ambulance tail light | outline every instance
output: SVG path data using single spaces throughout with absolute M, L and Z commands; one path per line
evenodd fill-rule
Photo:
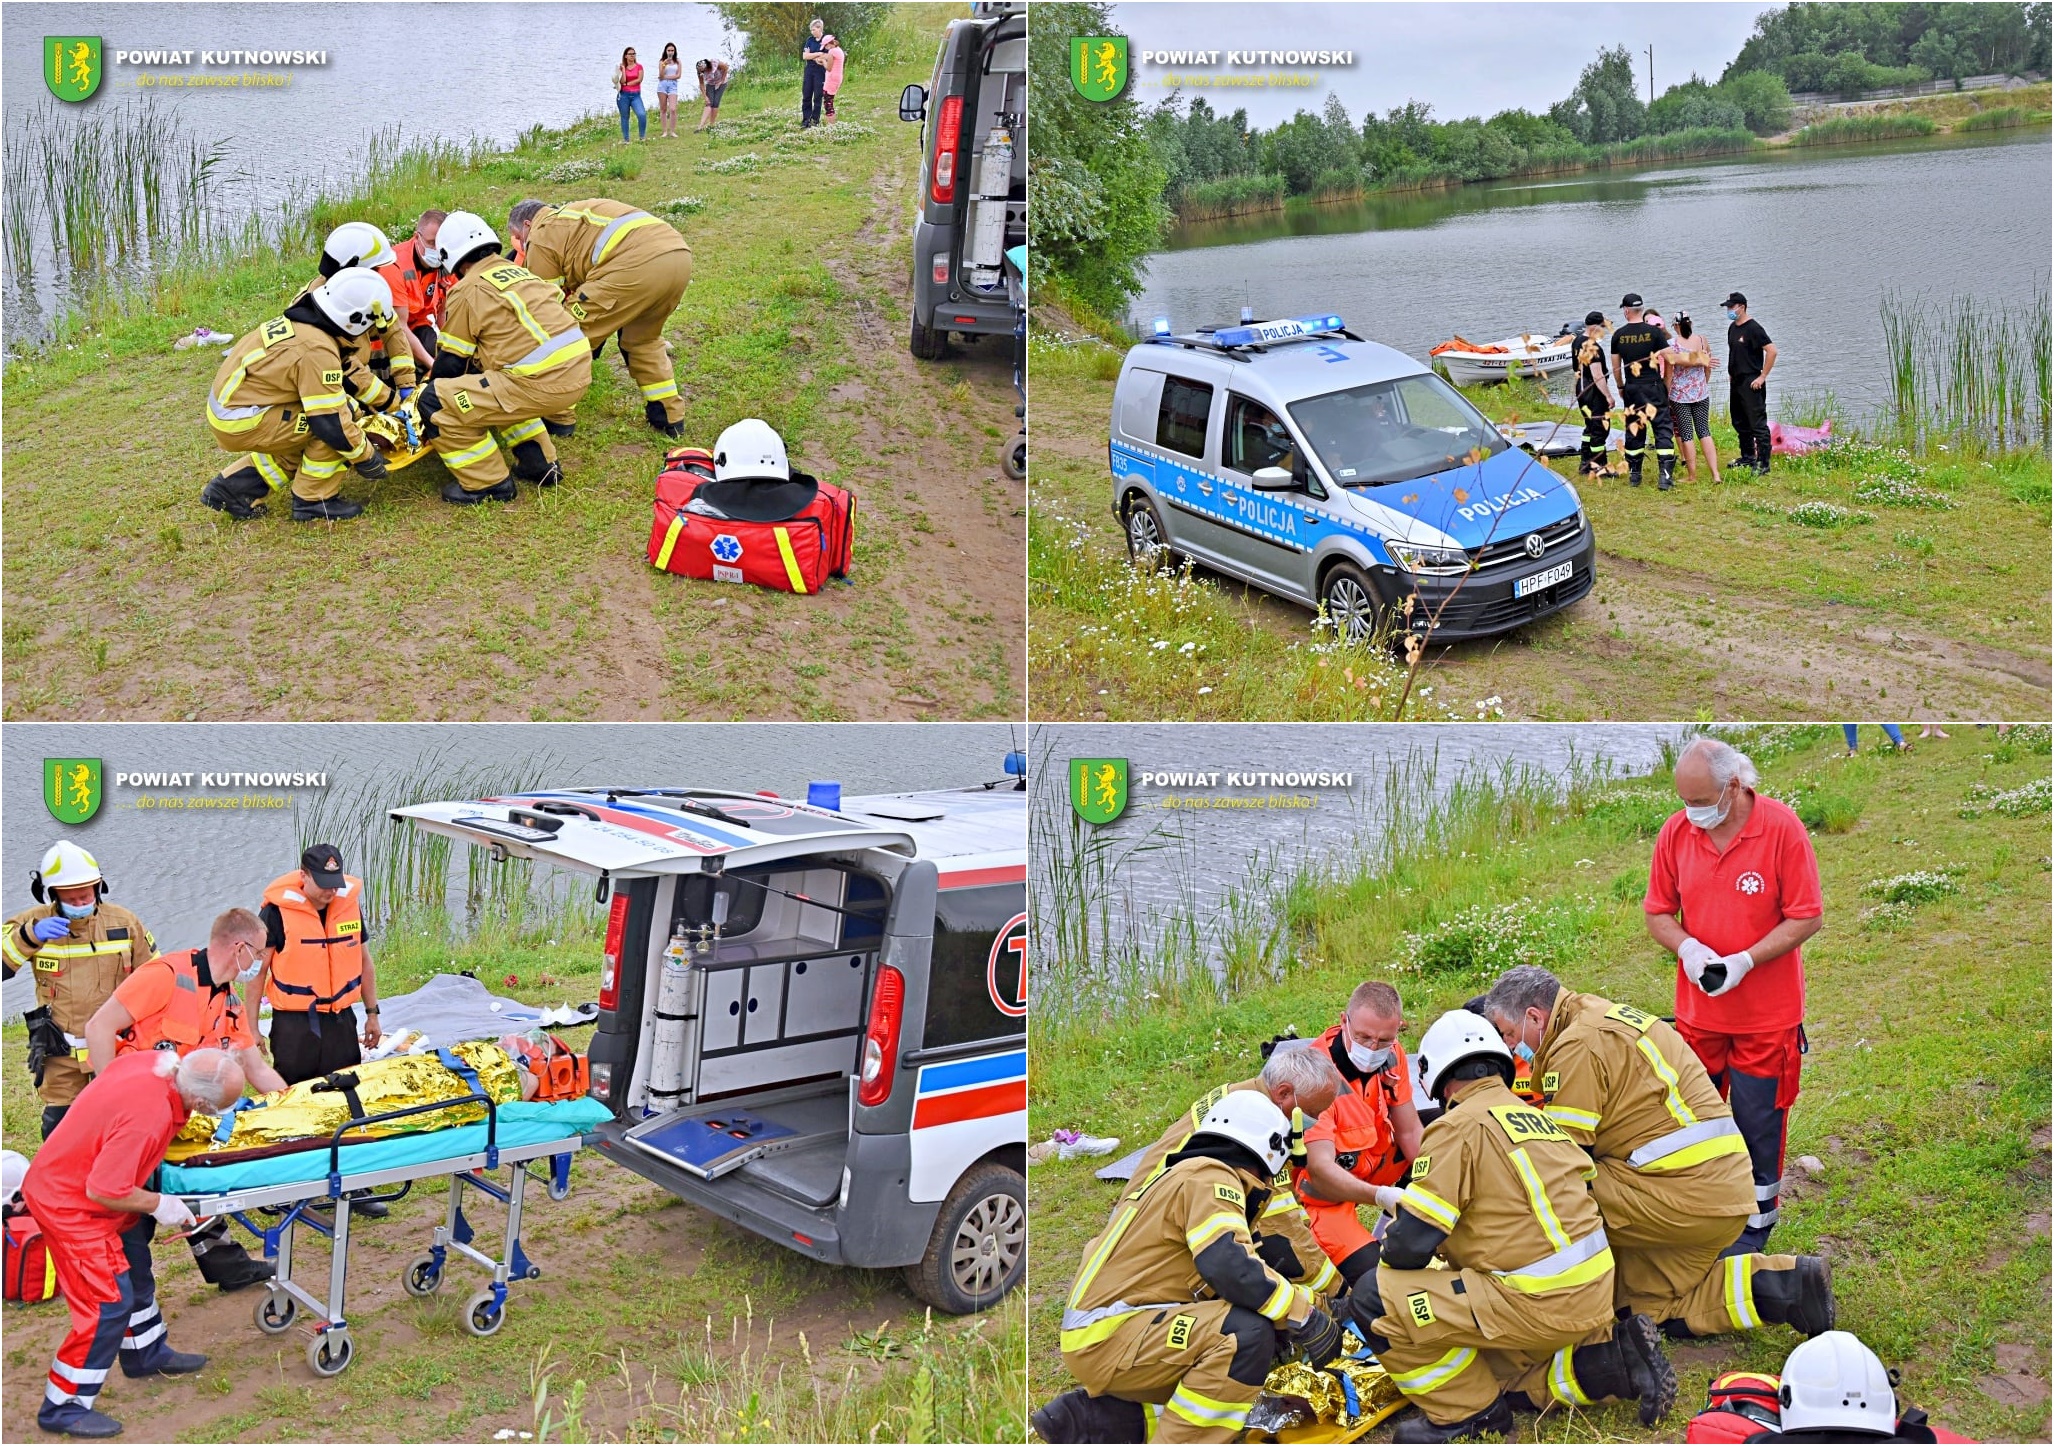
M 961 158 L 961 129 L 963 105 L 962 96 L 946 97 L 941 104 L 936 124 L 936 147 L 932 168 L 931 197 L 936 204 L 953 204 L 956 194 L 956 180 Z
M 599 1008 L 606 1011 L 616 1010 L 619 1004 L 620 958 L 628 915 L 629 900 L 625 892 L 616 892 L 611 900 L 605 937 L 598 997 Z
M 613 1064 L 605 1062 L 589 1063 L 589 1077 L 588 1096 L 603 1103 L 611 1103 L 611 1079 Z
M 858 1103 L 866 1107 L 879 1105 L 889 1097 L 896 1072 L 895 1063 L 901 1029 L 905 992 L 905 979 L 895 967 L 885 966 L 880 969 L 866 1030 L 859 1078 Z
M 931 273 L 933 283 L 939 286 L 946 285 L 949 279 L 950 259 L 947 253 L 934 253 L 932 258 Z

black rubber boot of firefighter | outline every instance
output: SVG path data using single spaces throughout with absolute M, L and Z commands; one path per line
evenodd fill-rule
M 1514 1427 L 1513 1411 L 1501 1396 L 1488 1407 L 1468 1417 L 1445 1426 L 1437 1425 L 1420 1413 L 1410 1415 L 1397 1426 L 1392 1438 L 1395 1443 L 1437 1443 L 1469 1440 L 1484 1435 L 1511 1437 Z
M 295 496 L 292 503 L 292 519 L 297 522 L 350 520 L 362 515 L 365 509 L 362 504 L 337 496 L 314 502 L 305 501 Z
M 650 401 L 645 406 L 645 417 L 651 427 L 669 438 L 682 438 L 685 433 L 684 423 L 680 422 L 671 422 L 667 418 L 663 404 L 659 401 Z
M 237 520 L 246 520 L 261 515 L 270 489 L 255 468 L 244 468 L 225 476 L 217 475 L 204 487 L 201 500 L 209 508 L 224 512 Z
M 545 457 L 540 443 L 531 438 L 515 445 L 512 450 L 512 470 L 516 477 L 543 487 L 554 486 L 561 478 L 561 470 L 557 463 Z
M 1643 1314 L 1633 1314 L 1622 1319 L 1615 1325 L 1613 1343 L 1630 1378 L 1630 1389 L 1613 1394 L 1638 1399 L 1640 1424 L 1650 1427 L 1664 1417 L 1673 1405 L 1678 1392 L 1678 1382 L 1674 1369 L 1662 1351 L 1660 1333 L 1651 1319 Z M 1585 1393 L 1596 1398 L 1597 1394 L 1586 1385 Z
M 241 1243 L 229 1236 L 226 1220 L 218 1220 L 189 1236 L 189 1244 L 203 1279 L 226 1293 L 272 1279 L 275 1273 L 274 1264 L 251 1257 Z
M 1674 464 L 1672 460 L 1664 459 L 1658 464 L 1658 489 L 1663 491 L 1672 490 L 1674 483 Z
M 1146 1414 L 1141 1404 L 1109 1396 L 1092 1397 L 1081 1388 L 1065 1392 L 1031 1414 L 1030 1423 L 1040 1439 L 1054 1446 L 1111 1446 L 1115 1443 L 1141 1443 L 1147 1439 Z
M 1787 1324 L 1809 1338 L 1834 1329 L 1836 1314 L 1829 1263 L 1821 1256 L 1798 1256 L 1795 1269 L 1778 1271 L 1754 1271 L 1751 1282 L 1756 1309 L 1764 1322 Z
M 576 423 L 556 423 L 543 418 L 545 430 L 553 437 L 568 438 L 574 435 L 576 430 Z
M 457 482 L 452 480 L 443 486 L 441 494 L 444 501 L 456 505 L 474 505 L 488 501 L 511 502 L 517 498 L 517 487 L 514 478 L 510 476 L 493 487 L 473 492 L 467 491 Z
M 1347 1295 L 1340 1304 L 1372 1351 L 1380 1355 L 1390 1349 L 1390 1341 L 1374 1331 L 1374 1323 L 1384 1315 L 1384 1306 L 1380 1295 L 1376 1271 L 1372 1268 L 1353 1281 Z

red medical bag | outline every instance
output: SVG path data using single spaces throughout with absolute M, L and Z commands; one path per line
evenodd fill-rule
M 40 1228 L 31 1215 L 24 1211 L 6 1216 L 4 1224 L 4 1292 L 0 1292 L 8 1301 L 39 1302 L 58 1296 L 55 1270 Z
M 854 494 L 796 471 L 789 480 L 714 480 L 711 455 L 702 448 L 680 448 L 669 452 L 657 481 L 653 525 L 646 555 L 653 566 L 670 573 L 722 582 L 745 583 L 799 594 L 820 592 L 829 577 L 846 577 L 851 561 L 856 501 Z

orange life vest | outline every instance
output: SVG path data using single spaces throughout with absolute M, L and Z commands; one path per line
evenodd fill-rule
M 170 1001 L 160 1014 L 137 1020 L 116 1038 L 116 1055 L 142 1050 L 172 1047 L 181 1057 L 199 1048 L 219 1048 L 233 1053 L 249 1042 L 240 1005 L 231 989 L 216 989 L 201 980 L 196 962 L 197 949 L 159 956 L 143 968 L 163 964 L 171 970 L 174 986 Z
M 1404 1067 L 1402 1063 L 1396 1063 L 1364 1080 L 1344 1076 L 1333 1105 L 1319 1117 L 1320 1123 L 1329 1127 L 1339 1166 L 1364 1181 L 1381 1171 L 1388 1173 L 1397 1151 L 1394 1128 L 1390 1118 L 1395 1092 L 1389 1081 L 1395 1078 L 1389 1070 Z M 1331 1056 L 1340 1027 L 1336 1024 L 1316 1039 L 1311 1047 Z
M 381 268 L 381 274 L 390 271 L 397 275 L 387 275 L 397 303 L 408 311 L 409 327 L 417 328 L 427 324 L 432 317 L 439 324 L 450 277 L 438 269 L 425 266 L 419 259 L 417 240 L 410 239 L 398 249 L 399 260 L 393 268 Z
M 325 919 L 305 896 L 301 874 L 296 871 L 276 879 L 265 891 L 263 902 L 278 908 L 283 924 L 285 941 L 272 960 L 266 995 L 275 1011 L 340 1013 L 348 1010 L 360 999 L 363 958 L 362 880 L 348 875 L 327 906 Z
M 553 1101 L 585 1098 L 589 1091 L 589 1068 L 587 1058 L 574 1052 L 566 1042 L 552 1033 L 547 1048 L 521 1037 L 512 1041 L 512 1051 L 518 1065 L 536 1080 L 537 1092 L 534 1098 L 538 1101 Z

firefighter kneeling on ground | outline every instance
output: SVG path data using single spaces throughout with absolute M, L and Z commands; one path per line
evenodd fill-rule
M 437 244 L 458 283 L 448 293 L 434 377 L 416 398 L 422 438 L 433 447 L 455 479 L 441 489 L 444 501 L 461 505 L 515 500 L 516 478 L 551 487 L 563 476 L 550 433 L 566 434 L 591 378 L 592 346 L 554 287 L 501 255 L 499 238 L 473 213 L 455 212 L 442 219 Z M 512 452 L 512 476 L 498 443 L 505 442 Z
M 415 353 L 409 339 L 414 320 L 407 305 L 408 281 L 398 253 L 380 228 L 366 222 L 349 222 L 336 227 L 325 240 L 317 277 L 301 290 L 302 297 L 324 281 L 353 266 L 373 270 L 385 280 L 394 297 L 391 313 L 345 347 L 345 390 L 365 407 L 384 412 L 400 404 L 418 383 Z
M 1275 1105 L 1254 1090 L 1224 1094 L 1162 1170 L 1123 1195 L 1105 1229 L 1088 1245 L 1063 1316 L 1060 1339 L 1065 1364 L 1082 1385 L 1033 1412 L 1032 1425 L 1046 1442 L 1229 1442 L 1240 1433 L 1279 1352 L 1280 1333 L 1318 1369 L 1340 1351 L 1341 1329 L 1308 1292 L 1269 1268 L 1259 1254 L 1252 1233 L 1287 1157 L 1290 1122 Z
M 1656 1320 L 1671 1337 L 1688 1338 L 1786 1323 L 1810 1337 L 1834 1328 L 1834 1307 L 1829 1266 L 1822 1257 L 1726 1252 L 1740 1237 L 1756 1204 L 1746 1141 L 1697 1056 L 1672 1027 L 1653 1015 L 1597 996 L 1568 992 L 1548 970 L 1521 965 L 1501 976 L 1486 998 L 1483 1012 L 1515 1052 L 1530 1060 L 1546 1101 L 1545 1114 L 1594 1157 L 1598 1172 L 1592 1188 L 1617 1259 L 1619 1303 Z
M 1614 1320 L 1614 1263 L 1597 1205 L 1587 1187 L 1588 1155 L 1539 1110 L 1512 1094 L 1513 1055 L 1486 1019 L 1465 1010 L 1444 1014 L 1424 1035 L 1415 1054 L 1419 1090 L 1445 1111 L 1427 1128 L 1406 1188 L 1380 1187 L 1378 1203 L 1393 1213 L 1377 1270 L 1355 1284 L 1349 1312 L 1394 1383 L 1420 1412 L 1398 1424 L 1397 1442 L 1442 1442 L 1512 1432 L 1514 1404 L 1588 1406 L 1607 1399 L 1639 1399 L 1641 1424 L 1652 1425 L 1673 1403 L 1678 1386 L 1653 1321 L 1641 1314 Z M 1450 1268 L 1428 1268 L 1438 1254 Z
M 208 421 L 219 447 L 240 454 L 202 490 L 202 503 L 239 519 L 255 517 L 271 493 L 292 489 L 292 515 L 295 521 L 346 520 L 361 515 L 363 505 L 340 497 L 340 473 L 346 464 L 373 481 L 387 476 L 387 467 L 353 417 L 344 383 L 344 344 L 393 314 L 389 285 L 373 271 L 355 267 L 339 273 L 236 342 L 217 371 L 208 398 Z

